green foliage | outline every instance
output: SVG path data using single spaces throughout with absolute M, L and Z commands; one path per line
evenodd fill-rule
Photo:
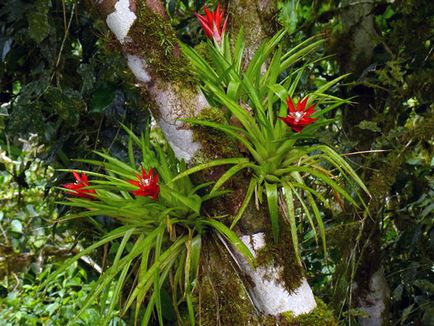
M 42 162 L 35 158 L 42 149 L 33 139 L 24 142 L 22 151 L 19 147 L 10 146 L 4 149 L 0 148 L 0 164 L 3 168 L 0 172 L 0 201 L 1 205 L 0 218 L 0 229 L 1 233 L 0 244 L 0 279 L 14 272 L 20 272 L 27 269 L 36 258 L 47 243 L 51 245 L 50 230 L 44 226 L 55 219 L 57 215 L 53 202 L 44 201 L 47 181 L 53 174 L 53 169 L 44 169 Z
M 62 204 L 87 210 L 69 213 L 64 219 L 83 217 L 109 216 L 117 220 L 121 225 L 107 234 L 100 240 L 65 262 L 63 266 L 51 274 L 45 285 L 49 284 L 72 263 L 102 246 L 116 240 L 121 240 L 114 259 L 108 269 L 103 272 L 88 296 L 79 313 L 69 324 L 74 324 L 75 320 L 100 296 L 101 308 L 105 313 L 105 317 L 101 322 L 102 326 L 108 323 L 119 301 L 124 302 L 121 306 L 122 314 L 126 313 L 131 307 L 135 306 L 135 321 L 140 317 L 144 326 L 149 323 L 155 308 L 159 324 L 162 325 L 165 314 L 163 310 L 162 291 L 169 286 L 172 294 L 172 302 L 178 321 L 184 319 L 177 308 L 180 302 L 186 303 L 190 323 L 194 325 L 195 317 L 193 309 L 192 296 L 198 271 L 202 235 L 210 230 L 218 232 L 253 263 L 253 256 L 235 234 L 215 217 L 202 215 L 201 206 L 204 202 L 225 192 L 201 193 L 210 183 L 194 186 L 188 177 L 176 177 L 186 170 L 185 163 L 177 161 L 172 151 L 165 152 L 157 142 L 151 142 L 149 130 L 139 139 L 131 130 L 124 128 L 130 137 L 129 146 L 129 164 L 125 163 L 105 153 L 96 152 L 104 161 L 92 160 L 81 161 L 104 169 L 106 173 L 87 171 L 93 177 L 87 189 L 94 189 L 96 194 L 94 199 L 71 198 Z M 138 173 L 134 147 L 141 152 L 140 163 L 146 170 L 151 168 L 158 173 L 161 191 L 156 201 L 148 197 L 133 196 L 129 193 L 137 188 L 127 181 L 136 179 Z M 114 286 L 110 304 L 104 304 L 109 293 L 107 287 L 110 283 Z M 125 301 L 122 292 L 127 283 L 131 286 Z M 132 285 L 128 279 L 133 278 Z M 143 302 L 146 306 L 142 312 Z
M 233 221 L 232 226 L 237 223 L 253 196 L 254 190 L 256 194 L 255 202 L 262 202 L 263 192 L 267 200 L 274 241 L 278 240 L 279 229 L 278 220 L 279 210 L 278 199 L 280 195 L 288 208 L 286 216 L 291 226 L 293 244 L 299 261 L 296 218 L 293 207 L 295 199 L 301 204 L 304 213 L 316 237 L 316 223 L 325 249 L 325 229 L 321 214 L 314 197 L 327 207 L 329 203 L 315 188 L 317 183 L 329 186 L 337 194 L 357 206 L 353 197 L 336 180 L 336 176 L 330 171 L 336 168 L 342 179 L 341 183 L 346 183 L 353 188 L 354 196 L 359 196 L 356 185 L 367 192 L 366 187 L 347 162 L 331 147 L 315 142 L 314 138 L 319 128 L 333 121 L 325 118 L 324 114 L 349 101 L 325 94 L 326 91 L 340 81 L 344 76 L 338 77 L 324 84 L 310 94 L 303 94 L 309 97 L 308 106 L 315 102 L 324 107 L 313 114 L 319 120 L 308 126 L 300 133 L 291 132 L 287 126 L 276 117 L 286 116 L 287 111 L 286 100 L 293 97 L 305 68 L 314 62 L 307 60 L 307 55 L 321 44 L 323 40 L 313 37 L 284 52 L 282 42 L 285 32 L 279 32 L 271 39 L 260 46 L 251 59 L 245 71 L 241 69 L 244 58 L 244 36 L 241 30 L 231 51 L 229 37 L 224 38 L 221 45 L 208 43 L 208 50 L 211 62 L 189 47 L 182 46 L 183 51 L 190 59 L 204 84 L 203 89 L 210 101 L 217 108 L 223 107 L 227 109 L 230 117 L 238 122 L 241 126 L 196 119 L 183 120 L 193 124 L 214 128 L 236 139 L 248 152 L 250 156 L 231 161 L 226 159 L 214 161 L 197 166 L 179 175 L 178 178 L 215 165 L 234 164 L 216 183 L 211 192 L 216 191 L 235 174 L 247 169 L 252 171 L 251 182 L 240 210 Z M 260 70 L 269 61 L 268 69 L 264 72 Z
M 19 147 L 18 137 L 28 138 L 30 134 L 36 134 L 40 143 L 45 145 L 45 150 L 39 153 L 39 157 L 49 163 L 60 163 L 68 166 L 67 157 L 75 157 L 89 152 L 89 148 L 109 147 L 116 137 L 120 122 L 143 121 L 147 118 L 147 112 L 140 112 L 141 105 L 137 91 L 129 81 L 125 63 L 120 54 L 111 50 L 111 42 L 105 23 L 98 21 L 88 13 L 85 6 L 80 5 L 75 1 L 54 1 L 46 0 L 26 1 L 4 0 L 0 9 L 0 29 L 2 33 L 0 37 L 0 146 L 5 146 L 7 142 Z
M 366 4 L 337 1 L 298 1 L 297 13 L 298 25 L 292 37 L 304 37 L 320 32 L 329 36 L 327 44 L 329 53 L 335 55 L 336 62 L 327 60 L 331 70 L 322 69 L 322 74 L 334 78 L 340 70 L 351 69 L 352 74 L 347 88 L 341 88 L 341 94 L 355 96 L 359 106 L 343 111 L 342 125 L 344 132 L 333 137 L 334 141 L 339 141 L 347 152 L 355 151 L 378 150 L 385 152 L 362 154 L 358 156 L 352 156 L 351 160 L 360 165 L 360 172 L 373 196 L 369 204 L 373 219 L 381 231 L 378 243 L 382 252 L 378 258 L 382 263 L 392 296 L 391 306 L 388 310 L 392 324 L 410 325 L 414 324 L 431 325 L 433 296 L 413 283 L 418 279 L 431 282 L 432 273 L 427 266 L 432 266 L 432 250 L 428 251 L 433 222 L 422 218 L 422 211 L 429 215 L 432 187 L 432 171 L 433 143 L 432 139 L 433 93 L 432 37 L 433 33 L 431 19 L 434 8 L 433 3 L 420 0 L 405 1 L 373 2 L 369 5 L 369 14 L 362 16 L 359 22 L 350 16 Z M 352 319 L 358 300 L 351 291 L 352 275 L 343 281 L 342 268 L 357 270 L 359 264 L 365 264 L 356 253 L 358 247 L 364 247 L 373 239 L 360 238 L 364 223 L 356 214 L 332 226 L 328 237 L 336 240 L 329 244 L 329 261 L 323 262 L 315 252 L 317 246 L 311 235 L 304 238 L 305 260 L 315 293 L 322 293 L 330 300 L 334 297 L 347 322 Z M 355 41 L 353 37 L 372 20 L 374 33 L 362 42 Z M 357 53 L 357 49 L 365 47 L 366 43 L 374 44 L 372 51 Z M 288 17 L 284 17 L 286 26 L 291 23 Z M 350 258 L 341 263 L 343 255 Z M 372 261 L 372 252 L 366 256 Z M 347 239 L 354 239 L 350 245 Z M 343 231 L 349 236 L 342 236 Z
M 46 290 L 49 294 L 41 292 L 39 285 L 47 279 L 52 271 L 57 269 L 58 265 L 46 265 L 41 273 L 36 276 L 31 273 L 27 274 L 20 287 L 9 292 L 7 296 L 0 298 L 0 317 L 4 326 L 27 325 L 52 325 L 58 326 L 65 325 L 72 319 L 76 317 L 76 315 L 81 308 L 84 300 L 91 290 L 94 282 L 89 282 L 87 276 L 86 271 L 76 263 L 69 266 L 65 271 L 59 274 L 56 280 Z M 104 312 L 100 310 L 97 304 L 95 303 L 85 309 L 77 321 L 75 325 L 93 325 L 98 324 L 103 318 Z M 117 317 L 111 319 L 111 325 L 127 325 Z
M 49 31 L 48 14 L 49 7 L 50 5 L 50 1 L 44 0 L 37 0 L 34 6 L 35 6 L 33 11 L 29 12 L 27 16 L 29 36 L 37 43 L 41 43 L 48 35 Z
M 80 247 L 75 241 L 75 234 L 67 226 L 51 227 L 59 214 L 55 208 L 53 195 L 47 196 L 46 190 L 49 180 L 54 173 L 53 169 L 45 166 L 37 157 L 44 148 L 36 143 L 35 136 L 27 141 L 23 140 L 22 149 L 11 145 L 5 148 L 0 148 L 0 196 L 1 200 L 0 223 L 0 318 L 2 325 L 63 325 L 80 310 L 83 299 L 91 289 L 91 282 L 88 278 L 86 270 L 77 264 L 70 265 L 44 294 L 38 287 L 58 265 L 53 261 L 68 255 L 74 251 L 74 247 Z M 94 303 L 83 315 L 77 324 L 90 325 L 97 323 L 102 314 Z M 123 325 L 120 321 L 112 320 L 117 325 Z
M 333 127 L 322 128 L 319 133 L 311 130 L 312 138 L 296 137 L 280 122 L 274 122 L 285 108 L 282 103 L 290 95 L 304 96 L 336 79 L 357 45 L 350 40 L 340 19 L 347 9 L 353 10 L 361 2 L 292 0 L 279 0 L 279 20 L 290 36 L 281 38 L 268 57 L 264 44 L 260 52 L 273 63 L 263 76 L 259 57 L 245 80 L 242 37 L 235 39 L 235 52 L 230 52 L 226 43 L 223 54 L 211 50 L 198 68 L 207 73 L 204 90 L 217 110 L 230 104 L 226 122 L 202 119 L 190 122 L 228 134 L 247 148 L 242 157 L 219 162 L 231 165 L 225 176 L 214 185 L 215 191 L 221 189 L 232 176 L 245 171 L 255 176 L 275 174 L 262 172 L 258 163 L 272 146 L 266 143 L 268 118 L 295 142 L 290 152 L 296 160 L 283 163 L 300 168 L 299 164 L 333 170 L 330 156 L 318 150 L 304 152 L 310 145 L 327 144 L 337 153 L 359 151 L 359 145 L 386 152 L 348 157 L 364 171 L 364 180 L 370 180 L 370 171 L 376 171 L 372 189 L 375 209 L 373 216 L 380 225 L 383 262 L 392 297 L 391 316 L 392 323 L 406 325 L 431 325 L 433 316 L 432 271 L 433 260 L 432 189 L 432 124 L 428 121 L 432 114 L 432 23 L 433 2 L 421 0 L 368 2 L 373 7 L 364 19 L 374 19 L 375 31 L 370 37 L 376 45 L 369 66 L 357 65 L 361 73 L 353 73 L 346 88 L 328 89 L 343 99 L 369 87 L 369 110 L 351 108 L 334 110 L 333 99 L 318 95 L 315 100 L 325 117 L 335 119 Z M 21 158 L 19 136 L 28 139 L 29 133 L 35 133 L 46 146 L 38 155 L 51 162 L 60 160 L 67 168 L 73 168 L 67 157 L 88 157 L 88 148 L 107 148 L 117 157 L 128 157 L 113 140 L 118 138 L 119 122 L 136 124 L 137 130 L 142 129 L 143 114 L 137 112 L 143 105 L 131 85 L 125 64 L 120 55 L 110 51 L 114 44 L 105 27 L 86 12 L 86 7 L 73 1 L 26 1 L 4 0 L 0 9 L 0 135 L 0 227 L 0 274 L 16 273 L 23 286 L 12 291 L 16 284 L 11 274 L 1 284 L 0 321 L 14 325 L 53 324 L 63 325 L 77 315 L 85 297 L 91 297 L 97 283 L 87 284 L 83 269 L 73 263 L 74 272 L 61 272 L 51 291 L 42 294 L 37 287 L 57 265 L 47 266 L 39 277 L 32 276 L 38 267 L 34 260 L 47 245 L 68 251 L 74 242 L 74 229 L 97 237 L 120 225 L 119 221 L 99 216 L 81 219 L 82 224 L 57 224 L 53 228 L 51 222 L 57 215 L 49 201 L 44 201 L 52 170 L 43 166 L 33 153 Z M 359 314 L 348 301 L 352 282 L 350 278 L 334 283 L 346 251 L 355 249 L 348 239 L 359 239 L 361 222 L 345 218 L 340 222 L 327 210 L 338 192 L 326 190 L 325 183 L 307 172 L 299 171 L 305 184 L 298 182 L 293 172 L 290 178 L 292 184 L 279 187 L 280 198 L 285 202 L 293 240 L 299 238 L 309 280 L 316 293 L 330 300 L 337 295 L 341 319 L 351 320 Z M 205 1 L 166 0 L 165 4 L 179 38 L 187 44 L 195 45 L 204 37 L 192 12 L 201 10 Z M 128 239 L 126 231 L 107 244 L 109 254 L 103 263 L 111 269 L 120 249 L 118 264 L 131 253 L 139 235 L 133 234 Z M 123 306 L 108 300 L 100 306 L 90 301 L 77 320 L 77 324 L 99 324 L 110 308 L 115 316 Z M 181 304 L 177 313 L 170 296 L 168 282 L 162 282 L 160 294 L 163 322 L 174 321 L 178 312 L 185 319 L 190 303 Z M 262 192 L 257 192 L 259 178 L 251 178 L 243 203 L 233 223 L 242 216 L 250 198 L 262 199 L 268 187 L 271 202 L 275 203 L 274 180 L 262 180 Z M 114 179 L 126 180 L 118 175 L 108 179 L 94 175 L 101 183 L 96 186 L 106 201 L 104 209 L 111 209 L 112 192 L 118 197 L 124 196 L 106 187 L 123 185 L 126 194 L 130 186 Z M 318 251 L 316 217 L 308 198 L 309 192 L 315 200 L 329 241 L 326 261 Z M 282 74 L 276 68 L 287 50 L 287 39 L 296 44 L 306 40 L 295 52 L 312 47 Z M 312 63 L 311 55 L 324 46 L 340 63 L 329 57 Z M 189 237 L 179 248 L 200 247 L 199 238 Z M 189 212 L 197 208 L 197 198 L 179 203 Z M 124 289 L 130 288 L 135 273 L 124 276 L 123 269 L 117 274 L 125 278 Z M 249 140 L 249 132 L 255 132 L 264 139 L 262 145 Z M 78 276 L 83 287 L 71 285 L 66 292 L 63 286 Z M 343 181 L 341 172 L 335 169 L 328 177 L 334 181 Z M 181 286 L 175 299 L 183 300 L 189 282 Z M 258 121 L 247 116 L 253 113 L 258 117 L 261 105 L 267 114 Z M 126 176 L 135 178 L 138 163 L 125 171 Z M 326 43 L 308 37 L 320 33 L 328 36 Z M 127 289 L 118 294 L 113 286 L 106 299 L 114 293 L 125 300 Z M 100 258 L 106 248 L 98 250 L 84 254 Z M 350 180 L 344 189 L 351 197 L 356 198 L 350 190 L 354 182 Z M 352 268 L 360 257 L 354 256 L 345 265 Z M 153 300 L 156 308 L 157 296 L 149 294 L 145 301 Z M 299 223 L 298 218 L 303 212 L 307 223 Z M 277 72 L 278 77 L 273 85 L 267 86 Z M 93 171 L 100 174 L 102 168 L 98 164 Z M 207 188 L 196 191 L 201 198 Z M 353 99 L 363 104 L 366 97 Z M 193 291 L 195 285 L 192 275 L 190 285 Z M 4 296 L 5 291 L 11 291 L 10 298 Z M 53 233 L 63 237 L 59 242 Z M 207 1 L 208 8 L 216 1 Z M 249 114 L 239 113 L 240 107 Z
M 434 247 L 434 184 L 431 180 L 430 190 L 415 201 L 400 209 L 397 216 L 388 216 L 386 220 L 387 229 L 387 239 L 385 239 L 385 254 L 391 254 L 389 261 L 389 281 L 392 285 L 392 304 L 395 310 L 400 310 L 402 301 L 407 301 L 408 305 L 404 308 L 401 316 L 395 316 L 405 325 L 415 318 L 423 320 L 423 325 L 428 325 L 434 321 L 433 307 L 434 293 L 433 272 L 431 268 L 434 258 L 432 254 Z M 394 252 L 401 252 L 402 254 L 397 256 Z M 394 229 L 394 225 L 398 225 L 399 229 Z

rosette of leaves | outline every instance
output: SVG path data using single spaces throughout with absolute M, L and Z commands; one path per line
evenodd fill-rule
M 255 197 L 256 202 L 262 203 L 266 196 L 274 241 L 278 241 L 279 229 L 279 205 L 289 222 L 296 255 L 300 262 L 298 247 L 296 214 L 298 205 L 310 224 L 316 239 L 318 230 L 325 253 L 326 248 L 324 223 L 319 208 L 319 202 L 326 207 L 330 207 L 330 200 L 324 197 L 324 192 L 320 188 L 328 187 L 339 201 L 343 198 L 353 205 L 359 205 L 353 197 L 361 199 L 360 192 L 368 190 L 351 166 L 333 148 L 314 140 L 320 128 L 336 120 L 326 118 L 325 114 L 350 101 L 326 94 L 327 91 L 346 76 L 342 76 L 325 83 L 313 92 L 302 94 L 309 99 L 306 106 L 316 103 L 316 111 L 311 117 L 317 120 L 297 133 L 290 130 L 278 117 L 287 116 L 287 99 L 292 98 L 298 89 L 301 79 L 306 68 L 314 66 L 316 61 L 308 59 L 310 53 L 317 50 L 324 41 L 314 36 L 285 51 L 283 39 L 285 31 L 278 32 L 274 37 L 260 45 L 248 64 L 243 63 L 245 56 L 243 30 L 238 35 L 232 47 L 229 37 L 224 38 L 220 48 L 208 41 L 205 57 L 183 44 L 182 48 L 203 82 L 202 88 L 209 101 L 214 107 L 225 110 L 230 122 L 220 123 L 196 119 L 186 119 L 190 124 L 215 128 L 236 139 L 248 154 L 241 157 L 217 160 L 196 166 L 180 174 L 178 178 L 215 166 L 226 164 L 232 165 L 214 185 L 211 194 L 218 190 L 233 176 L 241 171 L 249 170 L 251 177 L 246 195 L 240 209 L 233 220 L 232 228 L 242 216 L 249 202 Z
M 105 153 L 96 152 L 103 160 L 79 160 L 104 170 L 104 172 L 85 171 L 89 176 L 89 184 L 86 188 L 95 190 L 95 195 L 93 199 L 75 197 L 60 203 L 75 208 L 84 209 L 70 214 L 64 219 L 91 218 L 98 216 L 108 216 L 118 221 L 120 225 L 95 243 L 65 262 L 64 266 L 51 275 L 49 280 L 45 285 L 52 281 L 72 263 L 102 246 L 116 240 L 121 240 L 114 259 L 110 266 L 104 270 L 83 304 L 82 309 L 69 324 L 73 324 L 81 313 L 98 298 L 106 317 L 101 321 L 101 325 L 107 325 L 115 309 L 120 308 L 122 315 L 135 304 L 135 319 L 142 318 L 141 325 L 147 325 L 155 311 L 159 324 L 163 325 L 161 289 L 170 282 L 175 313 L 181 322 L 182 317 L 177 307 L 180 302 L 186 302 L 189 322 L 195 325 L 192 297 L 196 276 L 198 271 L 202 237 L 205 232 L 218 232 L 233 246 L 239 250 L 253 263 L 253 258 L 250 252 L 232 231 L 213 216 L 205 216 L 200 208 L 204 202 L 225 192 L 215 192 L 201 196 L 198 191 L 211 185 L 206 183 L 195 186 L 187 176 L 175 178 L 186 169 L 185 163 L 177 160 L 171 150 L 165 151 L 157 142 L 151 142 L 149 131 L 139 138 L 125 127 L 129 135 L 128 151 L 129 162 L 124 162 Z M 159 175 L 160 194 L 157 200 L 142 196 L 132 196 L 131 191 L 138 189 L 127 181 L 136 178 L 139 168 L 134 155 L 136 148 L 141 152 L 141 165 L 147 170 L 151 168 Z M 125 289 L 124 285 L 128 281 L 130 291 L 127 295 L 123 305 L 118 306 Z M 105 307 L 106 297 L 111 296 L 110 304 Z

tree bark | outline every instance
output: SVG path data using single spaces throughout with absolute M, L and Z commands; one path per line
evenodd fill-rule
M 368 204 L 369 215 L 363 224 L 363 229 L 358 243 L 353 242 L 351 246 L 356 248 L 355 256 L 358 260 L 353 287 L 353 294 L 356 307 L 365 312 L 367 316 L 358 318 L 361 326 L 388 325 L 389 290 L 382 265 L 381 236 L 380 228 L 381 218 L 380 212 L 384 198 L 388 195 L 388 186 L 380 187 L 375 183 L 378 179 L 368 168 L 364 172 L 368 187 L 373 197 Z M 378 42 L 379 38 L 375 30 L 373 13 L 374 2 L 355 2 L 348 0 L 342 0 L 341 18 L 343 30 L 339 38 L 339 43 L 345 44 L 345 48 L 340 48 L 337 56 L 343 73 L 354 73 L 354 80 L 361 78 L 372 62 L 374 48 Z M 357 106 L 344 111 L 344 128 L 350 139 L 358 143 L 356 147 L 357 151 L 369 150 L 376 139 L 376 133 L 369 130 L 362 130 L 356 126 L 363 120 L 372 120 L 377 100 L 373 89 L 363 85 L 357 85 L 349 91 L 349 96 L 356 98 Z M 355 212 L 350 219 L 359 221 L 364 212 Z
M 233 321 L 242 322 L 243 325 L 259 325 L 264 323 L 263 316 L 271 315 L 275 325 L 280 318 L 281 313 L 288 312 L 294 316 L 312 311 L 316 306 L 312 291 L 303 275 L 302 267 L 297 264 L 289 241 L 279 245 L 271 244 L 266 230 L 269 223 L 266 210 L 257 211 L 251 204 L 239 229 L 240 237 L 258 259 L 262 257 L 263 261 L 257 269 L 252 269 L 243 258 L 232 248 L 227 247 L 227 252 L 222 251 L 222 241 L 204 247 L 203 260 L 198 293 L 199 305 L 198 317 L 204 325 L 235 325 Z M 151 112 L 178 158 L 190 163 L 206 157 L 207 139 L 198 141 L 194 138 L 192 130 L 177 119 L 193 117 L 209 106 L 205 98 L 198 88 L 198 82 L 188 69 L 189 65 L 179 49 L 174 31 L 167 20 L 165 10 L 160 0 L 93 0 L 119 42 L 129 67 L 135 76 L 139 87 L 149 103 Z M 229 7 L 234 13 L 234 17 L 247 19 L 268 10 L 260 0 L 254 2 L 234 0 L 230 2 Z M 234 215 L 233 209 L 240 206 L 246 189 L 246 182 L 240 181 L 232 196 L 216 204 Z M 255 31 L 248 30 L 247 45 L 247 61 L 254 52 L 260 42 L 268 35 L 261 24 L 255 23 Z M 231 313 L 230 321 L 215 309 L 209 311 L 213 303 L 221 312 L 226 311 Z M 233 19 L 234 28 L 239 28 L 243 20 Z M 234 305 L 234 295 L 239 305 Z M 268 0 L 267 4 L 275 1 Z M 226 280 L 229 274 L 231 279 Z M 233 263 L 229 262 L 231 256 Z
M 278 24 L 276 23 L 277 7 L 277 0 L 229 0 L 227 3 L 229 14 L 236 19 L 233 19 L 231 31 L 236 34 L 243 28 L 245 33 L 246 51 L 246 62 L 249 62 L 256 50 L 264 40 L 274 35 L 278 28 Z

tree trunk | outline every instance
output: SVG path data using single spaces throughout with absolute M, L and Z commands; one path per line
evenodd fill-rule
M 382 264 L 381 237 L 380 229 L 381 217 L 380 211 L 383 205 L 383 199 L 388 196 L 389 186 L 381 187 L 377 184 L 378 178 L 368 168 L 364 172 L 368 187 L 373 197 L 368 204 L 369 216 L 365 217 L 361 236 L 357 243 L 352 238 L 350 246 L 356 248 L 355 259 L 358 259 L 352 288 L 356 307 L 365 313 L 367 317 L 360 317 L 358 321 L 363 326 L 388 325 L 389 288 L 386 281 Z M 340 44 L 345 44 L 345 48 L 341 48 L 337 56 L 343 73 L 354 73 L 354 81 L 362 77 L 372 62 L 373 51 L 379 39 L 374 27 L 374 18 L 372 14 L 374 7 L 374 2 L 356 2 L 348 0 L 343 0 L 341 17 L 343 30 L 339 38 Z M 356 127 L 363 120 L 372 121 L 377 100 L 375 92 L 372 88 L 362 85 L 357 85 L 350 90 L 348 95 L 355 98 L 357 106 L 344 111 L 344 129 L 351 140 L 357 142 L 356 151 L 370 150 L 378 134 L 369 130 Z M 359 220 L 365 213 L 355 211 L 350 220 Z
M 267 230 L 269 222 L 265 209 L 258 211 L 251 205 L 244 217 L 238 231 L 242 240 L 257 258 L 260 266 L 256 269 L 252 269 L 240 254 L 227 246 L 222 239 L 212 238 L 211 244 L 205 245 L 198 294 L 198 317 L 201 325 L 251 325 L 280 324 L 282 312 L 293 317 L 310 312 L 317 306 L 311 289 L 303 275 L 302 267 L 296 263 L 289 235 L 282 234 L 280 244 L 271 243 Z M 209 106 L 205 98 L 198 88 L 198 82 L 189 70 L 189 65 L 181 53 L 173 30 L 167 20 L 165 10 L 160 0 L 93 0 L 119 42 L 129 67 L 135 76 L 146 101 L 150 104 L 151 113 L 159 125 L 178 158 L 190 163 L 207 158 L 207 144 L 214 142 L 207 133 L 197 141 L 192 130 L 177 119 L 193 117 Z M 246 19 L 266 11 L 259 1 L 253 2 L 235 0 L 229 4 L 230 12 L 235 12 Z M 234 195 L 215 204 L 230 214 L 236 213 L 233 209 L 240 206 L 247 186 L 245 181 L 240 181 L 234 190 Z M 259 42 L 268 35 L 260 23 L 256 22 L 254 32 L 249 30 L 249 36 L 246 43 L 248 56 L 253 54 Z M 243 24 L 243 20 L 233 19 L 233 24 L 236 28 Z M 218 169 L 206 177 L 211 178 L 224 172 Z M 220 157 L 228 154 L 217 153 Z

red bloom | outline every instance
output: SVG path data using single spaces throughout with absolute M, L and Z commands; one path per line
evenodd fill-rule
M 219 43 L 221 42 L 222 37 L 226 30 L 227 26 L 227 16 L 225 20 L 224 20 L 222 28 L 221 25 L 222 20 L 224 17 L 224 10 L 220 10 L 220 4 L 218 4 L 216 9 L 214 12 L 210 12 L 206 6 L 204 5 L 205 15 L 201 16 L 200 14 L 196 13 L 195 14 L 199 21 L 207 36 L 211 39 L 213 39 Z
M 138 181 L 134 180 L 129 180 L 128 182 L 133 185 L 134 185 L 140 188 L 132 192 L 136 196 L 146 196 L 150 197 L 154 200 L 156 200 L 159 194 L 160 190 L 158 183 L 158 174 L 154 174 L 151 167 L 148 174 L 142 166 L 141 171 L 141 175 L 137 175 Z
M 92 196 L 96 194 L 96 193 L 94 189 L 84 189 L 84 188 L 89 186 L 89 184 L 87 176 L 84 171 L 81 174 L 81 176 L 76 172 L 74 170 L 73 174 L 76 182 L 72 183 L 64 184 L 63 187 L 72 190 L 68 193 L 74 196 L 84 198 L 93 199 L 96 197 Z
M 288 115 L 285 117 L 279 117 L 282 121 L 292 128 L 293 131 L 298 132 L 302 131 L 303 128 L 317 120 L 318 119 L 309 117 L 315 112 L 314 108 L 316 104 L 314 104 L 307 109 L 305 109 L 308 100 L 308 96 L 302 101 L 299 100 L 295 108 L 291 98 L 288 98 L 287 102 L 288 108 Z

